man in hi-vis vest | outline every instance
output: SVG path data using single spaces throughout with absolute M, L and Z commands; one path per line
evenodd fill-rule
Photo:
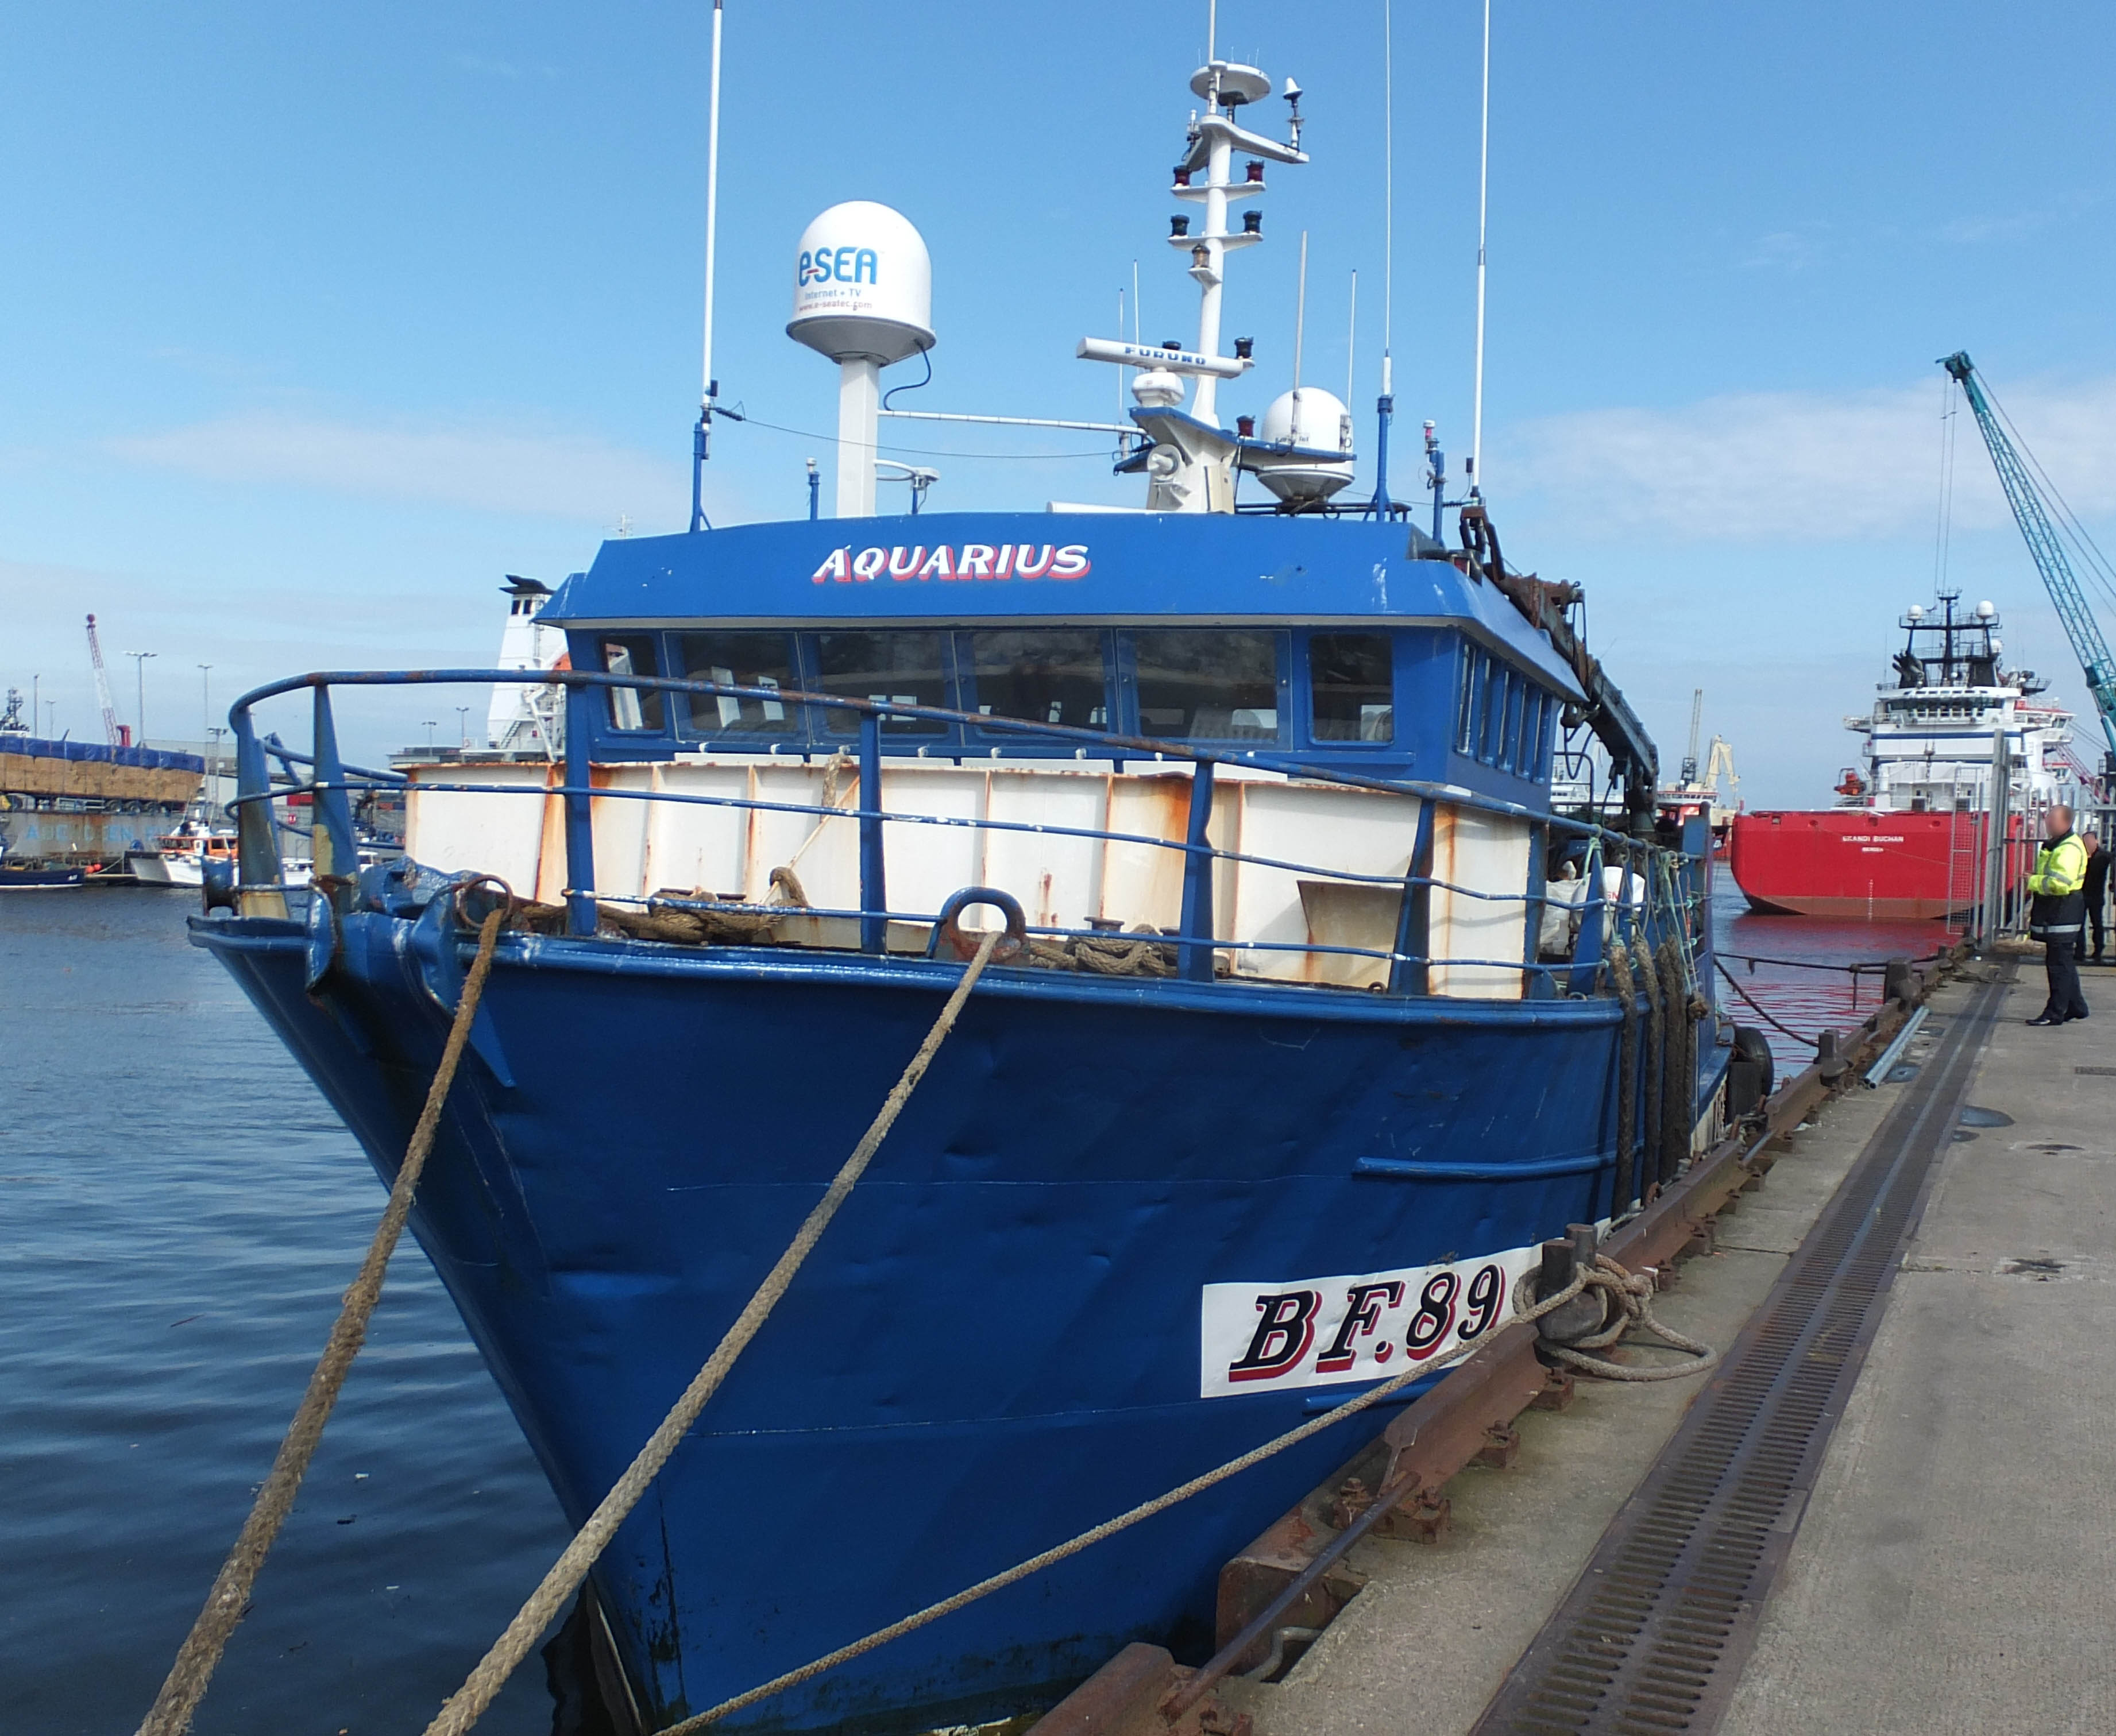
M 2072 811 L 2060 804 L 2048 810 L 2045 822 L 2046 837 L 2026 885 L 2032 896 L 2029 934 L 2045 944 L 2049 999 L 2040 1015 L 2026 1022 L 2034 1026 L 2054 1026 L 2090 1016 L 2079 985 L 2077 962 L 2085 919 L 2084 886 L 2089 856 L 2086 844 L 2072 829 Z

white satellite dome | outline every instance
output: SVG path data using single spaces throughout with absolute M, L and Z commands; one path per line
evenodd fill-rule
M 1263 446 L 1288 446 L 1302 450 L 1279 457 L 1252 446 L 1244 452 L 1243 462 L 1277 498 L 1289 503 L 1324 500 L 1353 481 L 1355 471 L 1351 416 L 1343 402 L 1320 387 L 1298 387 L 1280 395 L 1267 407 L 1260 420 L 1256 440 Z M 1341 457 L 1322 457 L 1321 453 L 1340 453 Z
M 867 358 L 886 365 L 932 347 L 936 340 L 931 324 L 931 260 L 926 245 L 912 223 L 890 207 L 863 200 L 838 204 L 820 214 L 803 231 L 797 252 L 796 290 L 788 335 L 837 361 Z
M 1975 612 L 1977 618 L 1988 621 L 1995 616 L 1995 608 L 1993 603 L 1989 600 L 1982 600 L 1976 604 Z

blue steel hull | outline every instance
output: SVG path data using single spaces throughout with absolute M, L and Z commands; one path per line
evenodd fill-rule
M 1376 1271 L 1522 1247 L 1611 1210 L 1617 1014 L 1608 999 L 1483 1003 L 1244 985 L 1102 980 L 994 968 L 867 1175 L 753 1345 L 595 1572 L 597 1592 L 650 1729 L 746 1689 L 1048 1546 L 1251 1447 L 1359 1389 L 1345 1385 L 1199 1398 L 1202 1287 Z M 915 961 L 510 936 L 503 945 L 412 1220 L 574 1522 L 590 1512 L 717 1341 L 863 1130 L 959 973 Z M 1217 1567 L 1359 1446 L 1372 1421 L 1325 1434 L 1045 1573 L 727 1721 L 729 1730 L 915 1729 L 1018 1711 L 1052 1698 L 1134 1638 L 1208 1650 Z M 300 925 L 258 919 L 196 924 L 389 1178 L 407 1141 L 448 1027 L 404 920 L 357 913 L 315 995 Z M 1451 1162 L 1456 1178 L 1358 1172 L 1372 1158 Z

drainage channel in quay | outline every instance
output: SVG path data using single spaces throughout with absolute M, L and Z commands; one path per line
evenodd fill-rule
M 2007 985 L 1995 981 L 1977 988 L 1879 1128 L 1647 1475 L 1612 1522 L 1581 1576 L 1505 1681 L 1474 1728 L 1474 1736 L 1695 1736 L 1719 1725 L 1755 1637 L 1764 1599 L 1788 1552 L 1835 1424 L 1856 1380 L 1939 1162 L 1961 1122 L 1966 1091 Z

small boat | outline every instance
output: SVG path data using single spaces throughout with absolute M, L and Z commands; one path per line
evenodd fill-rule
M 81 888 L 85 883 L 85 870 L 80 865 L 61 865 L 38 862 L 12 862 L 0 858 L 0 891 L 44 891 Z
M 2086 801 L 2087 774 L 2071 750 L 2072 713 L 2043 697 L 2047 687 L 2031 673 L 2006 666 L 1999 612 L 1988 600 L 1962 611 L 1959 593 L 1944 592 L 1930 612 L 1915 605 L 1899 621 L 1906 639 L 1870 712 L 1846 718 L 1844 727 L 1864 737 L 1863 766 L 1844 769 L 1830 807 L 1807 811 L 1761 810 L 1736 815 L 1729 832 L 1728 866 L 1750 907 L 1759 912 L 1864 920 L 1947 918 L 1961 915 L 1987 893 L 1995 776 L 2003 778 L 2007 838 L 2033 838 L 2040 813 L 2058 802 L 2077 806 Z M 2001 874 L 2007 893 L 2017 889 L 2027 866 L 2026 848 L 2008 845 Z
M 196 889 L 203 886 L 208 861 L 224 861 L 232 867 L 237 854 L 237 836 L 232 826 L 217 827 L 194 814 L 171 832 L 153 840 L 151 847 L 126 852 L 123 866 L 140 884 Z

